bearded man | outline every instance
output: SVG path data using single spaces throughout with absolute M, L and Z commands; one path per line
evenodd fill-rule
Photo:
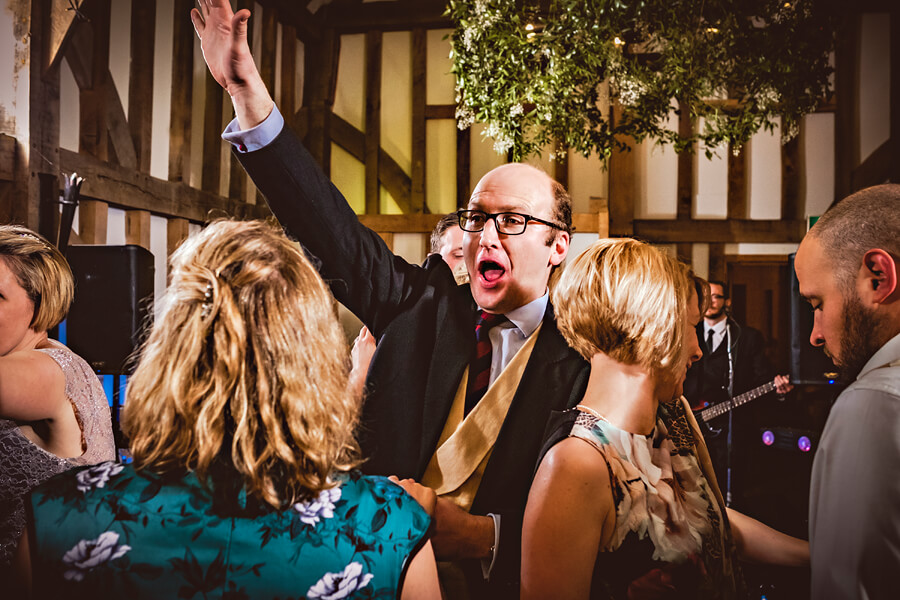
M 836 400 L 829 416 L 814 461 L 810 493 L 810 533 L 813 599 L 897 598 L 894 578 L 900 567 L 900 284 L 900 184 L 886 184 L 859 191 L 830 208 L 804 238 L 796 255 L 795 266 L 801 294 L 813 306 L 815 317 L 810 343 L 823 347 L 849 385 Z

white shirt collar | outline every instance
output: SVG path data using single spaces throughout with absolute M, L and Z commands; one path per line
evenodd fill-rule
M 535 331 L 542 321 L 545 314 L 549 300 L 549 292 L 547 290 L 542 296 L 524 305 L 505 313 L 505 317 L 522 332 L 523 335 L 527 338 Z
M 715 335 L 719 336 L 724 335 L 727 324 L 727 318 L 718 322 L 711 326 L 704 320 L 704 331 L 707 336 L 711 329 Z

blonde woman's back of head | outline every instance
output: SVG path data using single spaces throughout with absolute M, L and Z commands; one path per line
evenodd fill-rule
M 171 281 L 152 332 L 142 350 L 138 367 L 129 382 L 124 422 L 137 468 L 163 473 L 195 471 L 202 480 L 212 474 L 242 484 L 248 495 L 274 508 L 282 508 L 333 485 L 329 475 L 355 466 L 358 449 L 353 436 L 359 414 L 359 403 L 348 391 L 348 352 L 327 287 L 298 246 L 287 239 L 281 231 L 261 222 L 219 221 L 188 239 L 171 257 Z
M 679 368 L 684 332 L 685 313 L 694 285 L 686 266 L 650 245 L 630 238 L 599 239 L 568 264 L 551 294 L 560 331 L 571 347 L 589 361 L 596 353 L 603 353 L 622 363 L 639 365 L 661 371 Z

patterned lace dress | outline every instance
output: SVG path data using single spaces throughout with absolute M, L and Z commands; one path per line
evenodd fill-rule
M 610 545 L 598 553 L 593 575 L 591 599 L 733 598 L 741 596 L 740 576 L 733 571 L 734 546 L 726 520 L 712 489 L 702 472 L 694 448 L 694 438 L 687 422 L 683 404 L 675 402 L 659 408 L 656 426 L 650 436 L 629 433 L 589 414 L 574 409 L 556 415 L 557 426 L 545 449 L 568 436 L 585 440 L 599 452 L 608 468 L 616 513 L 616 525 Z
M 76 466 L 94 464 L 115 459 L 115 450 L 108 401 L 97 376 L 86 362 L 67 348 L 63 347 L 39 350 L 47 354 L 59 364 L 65 376 L 67 396 L 73 405 L 82 433 L 83 454 L 77 458 L 62 459 L 35 445 L 22 434 L 16 422 L 0 418 L 0 566 L 9 564 L 25 524 L 24 498 L 33 487 L 55 475 Z

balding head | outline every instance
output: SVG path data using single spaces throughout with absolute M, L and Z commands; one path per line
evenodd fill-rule
M 833 265 L 834 275 L 841 286 L 849 289 L 853 285 L 865 253 L 874 248 L 880 248 L 890 253 L 896 260 L 900 261 L 900 184 L 885 184 L 864 189 L 842 200 L 829 209 L 816 223 L 807 236 L 815 238 Z

